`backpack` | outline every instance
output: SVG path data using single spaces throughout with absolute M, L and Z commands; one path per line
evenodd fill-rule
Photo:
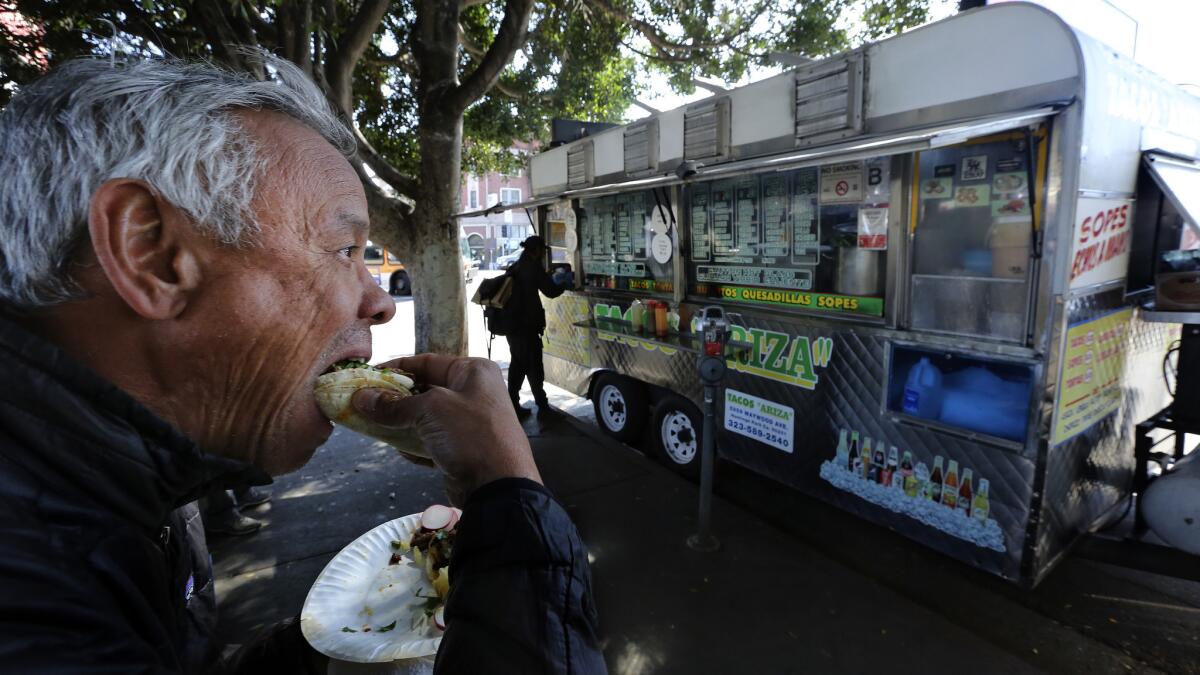
M 515 271 L 515 266 L 508 269 L 504 275 L 483 280 L 470 301 L 483 307 L 485 328 L 489 332 L 488 355 L 490 360 L 492 341 L 496 335 L 506 336 L 513 334 L 518 327 L 518 320 L 512 298 L 514 283 L 513 275 Z

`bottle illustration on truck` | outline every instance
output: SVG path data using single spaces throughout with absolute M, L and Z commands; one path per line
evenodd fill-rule
M 838 446 L 833 459 L 824 461 L 820 469 L 820 477 L 837 489 L 853 494 L 875 505 L 910 517 L 950 535 L 999 552 L 1006 551 L 1004 536 L 995 520 L 990 518 L 990 485 L 988 479 L 979 476 L 977 485 L 972 467 L 960 467 L 958 460 L 935 456 L 931 473 L 922 461 L 914 468 L 912 450 L 902 451 L 882 438 L 865 437 L 859 453 L 859 431 L 843 429 L 838 432 Z

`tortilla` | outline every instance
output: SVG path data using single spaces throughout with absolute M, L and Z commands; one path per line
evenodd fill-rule
M 413 431 L 376 424 L 361 417 L 353 407 L 351 401 L 353 394 L 362 388 L 376 388 L 394 391 L 401 396 L 411 396 L 416 385 L 415 381 L 402 371 L 390 369 L 378 369 L 367 367 L 345 368 L 324 374 L 317 379 L 315 387 L 315 398 L 320 409 L 331 421 L 391 445 L 404 453 L 430 458 L 419 438 Z

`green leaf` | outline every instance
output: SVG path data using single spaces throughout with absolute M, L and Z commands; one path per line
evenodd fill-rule
M 348 633 L 355 633 L 359 631 L 357 631 L 348 627 L 349 626 L 344 626 L 341 628 L 341 632 Z
M 378 632 L 387 632 L 392 630 L 395 628 L 397 621 L 394 621 L 387 625 L 377 629 Z

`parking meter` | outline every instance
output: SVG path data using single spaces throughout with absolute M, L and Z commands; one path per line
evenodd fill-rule
M 723 308 L 716 306 L 708 306 L 701 310 L 699 317 L 702 340 L 702 347 L 697 365 L 700 378 L 704 386 L 704 417 L 701 453 L 701 482 L 699 512 L 699 531 L 688 538 L 687 543 L 691 548 L 701 551 L 716 551 L 720 542 L 710 533 L 712 494 L 712 479 L 715 460 L 716 431 L 715 418 L 715 403 L 717 388 L 726 373 L 725 349 L 730 337 L 730 325 Z
M 702 345 L 701 356 L 698 362 L 699 375 L 703 383 L 707 386 L 713 386 L 719 383 L 725 374 L 726 367 L 724 355 L 725 349 L 730 333 L 728 321 L 722 308 L 715 306 L 710 306 L 702 309 L 700 313 L 700 324 L 702 339 Z

